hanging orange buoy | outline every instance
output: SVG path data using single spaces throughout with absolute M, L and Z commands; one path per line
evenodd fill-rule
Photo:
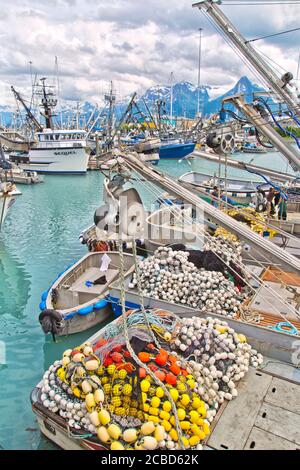
M 169 373 L 167 374 L 165 379 L 168 384 L 172 385 L 176 385 L 177 381 L 177 379 L 175 375 L 171 373 Z
M 160 366 L 165 366 L 167 363 L 167 357 L 165 355 L 159 354 L 158 354 L 155 359 L 155 362 Z
M 124 358 L 123 355 L 118 352 L 113 352 L 111 355 L 111 359 L 116 363 L 120 363 L 122 362 Z
M 138 354 L 138 358 L 142 361 L 140 362 L 146 363 L 150 362 L 151 358 L 150 354 L 145 352 L 141 352 L 139 353 Z
M 162 370 L 158 370 L 155 372 L 155 376 L 162 382 L 166 381 L 165 380 L 166 376 L 165 372 L 161 371 Z
M 140 379 L 144 379 L 145 378 L 147 374 L 146 375 L 146 371 L 145 369 L 140 367 L 139 370 L 139 377 Z
M 180 375 L 181 371 L 181 368 L 175 363 L 174 363 L 169 367 L 171 368 L 169 368 L 172 373 L 177 376 Z

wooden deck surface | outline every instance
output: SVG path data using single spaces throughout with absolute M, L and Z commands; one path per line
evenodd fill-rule
M 208 448 L 222 450 L 278 450 L 282 449 L 291 450 L 300 450 L 300 386 L 286 380 L 274 377 L 264 372 L 251 369 L 246 378 L 242 380 L 238 388 L 238 397 L 229 403 L 220 410 L 218 419 L 207 442 Z

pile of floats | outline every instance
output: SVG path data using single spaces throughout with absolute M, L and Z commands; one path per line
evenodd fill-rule
M 44 374 L 39 399 L 55 421 L 55 414 L 66 421 L 70 433 L 77 433 L 77 438 L 83 435 L 100 442 L 103 449 L 112 450 L 201 449 L 210 434 L 211 425 L 221 404 L 236 397 L 238 383 L 246 374 L 250 366 L 258 367 L 264 359 L 247 342 L 245 336 L 238 334 L 224 321 L 217 319 L 195 317 L 181 320 L 170 312 L 149 310 L 129 312 L 108 325 L 89 341 L 75 348 L 64 352 L 62 358 L 54 363 Z
M 236 220 L 248 226 L 253 232 L 257 233 L 262 236 L 268 236 L 271 240 L 277 233 L 277 231 L 269 227 L 269 223 L 267 219 L 268 218 L 267 213 L 258 213 L 255 208 L 249 207 L 244 208 L 236 208 L 224 210 L 227 214 Z
M 232 238 L 224 232 L 218 232 L 216 237 L 212 237 L 205 245 L 203 252 L 173 250 L 172 247 L 159 247 L 153 255 L 141 261 L 138 266 L 139 274 L 134 273 L 132 281 L 129 285 L 129 289 L 137 289 L 139 282 L 144 296 L 169 302 L 184 305 L 198 310 L 204 313 L 213 312 L 226 317 L 234 318 L 238 316 L 240 306 L 248 297 L 247 289 L 242 289 L 244 285 L 243 278 L 248 277 L 246 273 L 241 272 L 242 258 L 241 254 L 242 248 L 236 238 Z

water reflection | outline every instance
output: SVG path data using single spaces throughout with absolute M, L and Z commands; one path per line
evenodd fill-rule
M 0 315 L 8 314 L 18 319 L 24 318 L 24 309 L 28 302 L 31 283 L 31 275 L 25 270 L 25 265 L 21 263 L 17 258 L 12 256 L 8 253 L 4 244 L 0 241 Z

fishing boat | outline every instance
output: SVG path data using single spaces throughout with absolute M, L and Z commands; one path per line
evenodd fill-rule
M 156 164 L 159 162 L 160 154 L 161 142 L 159 138 L 147 137 L 143 139 L 137 139 L 134 141 L 133 148 L 139 155 L 142 161 L 147 162 L 147 161 Z
M 18 92 L 12 87 L 13 92 L 17 100 L 21 102 L 27 113 L 28 117 L 32 122 L 36 130 L 34 142 L 29 145 L 28 153 L 22 154 L 17 154 L 11 155 L 10 160 L 18 165 L 25 171 L 34 171 L 38 173 L 57 174 L 84 174 L 87 170 L 90 150 L 87 144 L 88 133 L 84 130 L 76 129 L 56 129 L 53 122 L 54 108 L 58 105 L 53 92 L 49 90 L 45 83 L 46 79 L 42 79 L 40 87 L 39 95 L 42 96 L 41 105 L 43 109 L 43 115 L 45 119 L 45 126 L 43 127 L 36 119 Z
M 175 369 L 182 356 L 189 362 L 191 375 L 184 388 L 193 387 L 199 376 L 199 384 L 204 384 L 199 395 L 197 413 L 204 406 L 199 426 L 204 431 L 201 435 L 196 427 L 185 426 L 182 435 L 190 437 L 197 432 L 201 439 L 185 440 L 185 445 L 197 450 L 224 449 L 238 450 L 245 449 L 295 449 L 299 447 L 297 405 L 300 395 L 300 375 L 295 366 L 284 360 L 286 356 L 282 343 L 276 344 L 273 349 L 276 359 L 276 367 L 267 364 L 273 362 L 270 356 L 264 358 L 252 348 L 251 340 L 229 323 L 210 317 L 180 319 L 170 311 L 146 309 L 148 324 L 140 311 L 132 311 L 126 316 L 128 341 L 125 339 L 123 318 L 117 319 L 87 340 L 82 347 L 66 350 L 61 358 L 46 370 L 42 379 L 31 392 L 31 404 L 41 433 L 64 450 L 148 450 L 162 449 L 178 450 L 184 445 L 172 430 L 169 413 L 162 409 L 162 419 L 150 421 L 150 414 L 138 414 L 139 418 L 134 418 L 132 412 L 124 415 L 123 407 L 107 406 L 107 401 L 119 404 L 125 400 L 144 410 L 144 404 L 152 401 L 158 413 L 168 397 L 154 401 L 148 393 L 148 383 L 158 390 L 157 394 L 162 395 L 172 378 L 172 388 L 171 403 L 175 396 L 174 408 L 177 413 L 183 413 L 177 409 L 175 389 L 182 387 L 173 373 L 165 373 Z M 209 325 L 214 325 L 224 341 L 233 334 L 236 344 L 230 343 L 233 347 L 229 359 L 226 345 L 218 345 L 208 332 Z M 158 326 L 161 333 L 159 351 L 152 342 L 151 352 L 139 352 L 138 357 L 148 362 L 136 364 L 136 345 L 145 348 L 145 341 L 152 341 Z M 203 345 L 207 347 L 205 355 L 208 359 L 193 354 L 196 346 L 190 344 L 186 331 L 199 337 Z M 234 363 L 238 371 L 236 351 L 244 351 L 243 371 L 238 376 L 229 372 L 228 366 Z M 227 373 L 231 378 L 229 392 L 218 393 L 223 383 L 223 376 Z M 116 385 L 115 376 L 110 374 L 116 370 L 120 377 L 117 382 L 121 391 L 124 387 L 125 394 L 112 387 L 106 388 L 103 383 Z M 202 367 L 212 359 L 220 375 L 210 377 L 215 373 Z M 218 362 L 207 338 L 213 342 L 221 355 L 222 363 Z M 189 409 L 190 399 L 182 398 L 181 408 Z M 135 378 L 136 387 L 126 387 L 130 378 Z M 193 325 L 204 329 L 207 333 L 203 338 L 201 330 L 197 332 Z M 151 376 L 144 380 L 143 370 L 150 371 Z M 101 412 L 94 413 L 97 403 L 101 403 Z M 235 431 L 237 416 L 239 420 L 239 428 Z M 153 360 L 153 371 L 149 368 L 149 362 Z M 184 413 L 185 421 L 189 421 L 188 413 Z M 161 365 L 163 363 L 164 373 L 160 375 Z M 217 390 L 217 393 L 208 394 L 210 390 Z M 262 345 L 269 339 L 263 338 Z M 193 392 L 193 401 L 197 396 Z M 137 366 L 129 368 L 128 364 Z
M 109 319 L 112 312 L 110 304 L 106 299 L 109 289 L 110 284 L 116 280 L 119 274 L 120 264 L 118 252 L 110 252 L 108 253 L 90 253 L 86 255 L 76 263 L 68 268 L 65 272 L 61 273 L 49 289 L 42 294 L 40 306 L 41 313 L 39 319 L 45 333 L 51 333 L 59 336 L 69 334 L 77 333 L 88 329 Z M 125 277 L 132 273 L 134 260 L 131 254 L 125 254 Z
M 257 145 L 255 142 L 246 142 L 242 145 L 241 150 L 243 153 L 247 153 L 262 154 L 267 153 L 267 149 L 265 147 Z
M 3 182 L 1 183 L 0 184 L 0 231 L 4 222 L 8 212 L 17 199 L 21 194 L 21 193 L 12 182 Z
M 188 142 L 172 141 L 163 141 L 162 139 L 162 143 L 160 148 L 159 155 L 160 159 L 180 159 L 185 157 L 193 153 L 195 149 L 196 144 L 193 142 Z
M 33 171 L 37 173 L 58 174 L 82 174 L 86 173 L 89 159 L 89 152 L 86 140 L 86 131 L 78 130 L 60 130 L 46 129 L 36 134 L 37 141 L 30 148 L 28 154 L 24 155 L 15 154 L 10 156 L 10 161 L 16 164 L 25 171 Z
M 235 202 L 243 204 L 249 204 L 257 193 L 257 186 L 262 185 L 261 181 L 244 180 L 246 181 L 229 178 L 225 180 L 225 178 L 220 178 L 203 173 L 197 172 L 188 172 L 180 177 L 179 181 L 189 184 L 204 191 L 210 195 L 214 190 L 214 187 L 220 187 L 221 192 L 226 191 L 227 196 Z M 267 192 L 270 186 L 264 184 L 263 190 Z
M 0 170 L 0 181 L 4 181 L 7 177 L 7 181 L 13 182 L 19 184 L 23 184 L 27 185 L 36 184 L 43 182 L 43 181 L 42 177 L 37 174 L 37 172 L 33 171 L 25 171 L 18 167 L 12 167 L 11 170 L 5 172 Z

